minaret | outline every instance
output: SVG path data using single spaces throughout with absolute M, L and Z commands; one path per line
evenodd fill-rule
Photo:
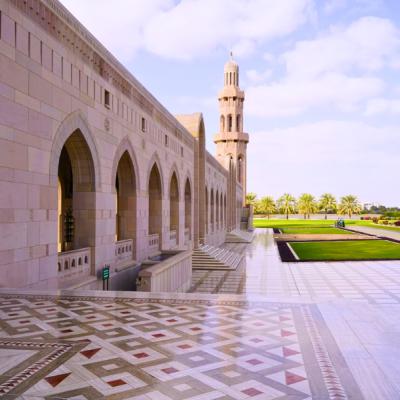
M 245 205 L 246 188 L 247 154 L 247 144 L 249 140 L 248 134 L 243 132 L 243 105 L 245 96 L 243 91 L 239 88 L 239 69 L 238 64 L 233 60 L 231 52 L 231 57 L 224 67 L 224 87 L 220 92 L 218 97 L 220 113 L 220 126 L 219 133 L 215 135 L 214 140 L 217 152 L 216 157 L 223 166 L 228 170 L 233 172 L 235 176 L 233 178 L 243 186 L 243 205 Z

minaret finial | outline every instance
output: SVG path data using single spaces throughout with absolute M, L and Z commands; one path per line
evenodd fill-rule
M 233 51 L 230 51 L 230 60 L 233 61 Z

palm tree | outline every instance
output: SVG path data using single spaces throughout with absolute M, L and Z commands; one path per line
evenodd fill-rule
M 300 213 L 304 214 L 304 219 L 309 218 L 310 218 L 310 214 L 316 212 L 317 208 L 317 204 L 314 197 L 310 194 L 306 193 L 303 193 L 298 200 L 298 209 Z
M 294 213 L 295 211 L 296 206 L 296 202 L 295 198 L 291 195 L 287 193 L 286 193 L 278 199 L 277 204 L 279 210 L 286 215 L 286 219 L 289 219 L 289 214 Z
M 246 204 L 255 206 L 256 202 L 257 202 L 256 197 L 257 197 L 256 193 L 250 192 L 246 194 Z
M 341 201 L 338 208 L 338 212 L 341 216 L 347 214 L 351 220 L 352 215 L 355 214 L 359 213 L 361 211 L 361 207 L 356 196 L 350 195 L 348 195 L 341 198 Z
M 276 207 L 274 199 L 270 196 L 266 196 L 260 199 L 259 204 L 260 212 L 268 215 L 268 219 L 270 219 L 270 214 L 272 214 L 276 211 Z
M 336 198 L 331 194 L 330 193 L 326 193 L 322 195 L 320 199 L 319 204 L 320 209 L 324 211 L 325 213 L 325 219 L 327 219 L 327 213 L 331 211 L 335 211 L 337 208 Z

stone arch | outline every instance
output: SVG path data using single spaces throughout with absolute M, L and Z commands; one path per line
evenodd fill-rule
M 170 236 L 171 244 L 175 246 L 178 244 L 179 232 L 179 204 L 180 198 L 178 177 L 175 170 L 173 171 L 170 179 L 169 180 L 169 194 L 170 216 Z
M 219 213 L 219 190 L 217 187 L 215 194 L 215 224 L 217 232 L 220 228 Z
M 226 230 L 227 224 L 227 203 L 226 192 L 224 195 L 224 226 Z
M 224 228 L 223 213 L 223 197 L 222 190 L 221 188 L 220 195 L 220 216 L 219 214 L 220 222 L 220 226 L 222 230 Z
M 227 123 L 226 121 L 227 128 L 226 126 L 227 132 L 232 132 L 233 128 L 233 123 L 232 114 L 228 114 L 227 117 Z
M 161 182 L 161 188 L 162 198 L 164 198 L 166 192 L 165 191 L 164 177 L 161 160 L 157 152 L 154 152 L 148 164 L 148 167 L 146 181 L 146 185 L 147 185 L 146 189 L 147 191 L 151 172 L 155 164 L 160 174 Z
M 74 132 L 79 131 L 84 139 L 90 151 L 93 163 L 93 171 L 89 171 L 94 175 L 94 183 L 96 191 L 100 190 L 101 186 L 100 161 L 95 139 L 89 127 L 87 120 L 81 111 L 77 110 L 68 115 L 60 124 L 54 137 L 50 155 L 49 184 L 55 187 L 57 186 L 58 178 L 58 168 L 61 152 L 67 140 Z
M 138 164 L 136 154 L 130 141 L 128 137 L 129 136 L 125 136 L 120 143 L 117 148 L 114 155 L 111 176 L 111 186 L 113 191 L 115 191 L 115 177 L 117 173 L 118 164 L 123 154 L 126 152 L 128 153 L 131 160 L 134 171 L 134 176 L 136 185 L 136 189 L 141 188 L 140 183 L 140 176 Z
M 91 134 L 80 113 L 74 113 L 65 119 L 57 131 L 51 154 L 50 171 L 50 184 L 55 178 L 58 186 L 57 197 L 58 221 L 58 251 L 64 251 L 75 250 L 95 246 L 96 228 L 96 221 L 93 217 L 96 211 L 96 191 L 99 186 L 99 176 L 98 156 Z M 95 154 L 91 153 L 94 147 Z
M 132 253 L 135 257 L 136 251 L 137 203 L 137 189 L 136 176 L 137 174 L 133 165 L 133 162 L 127 150 L 125 150 L 119 160 L 114 178 L 114 182 L 116 210 L 116 224 L 115 237 L 116 241 L 131 239 L 133 246 Z
M 211 232 L 213 233 L 215 230 L 215 194 L 213 186 L 210 191 L 210 216 Z
M 170 172 L 168 178 L 168 184 L 170 184 L 173 174 L 175 174 L 177 179 L 178 187 L 179 199 L 183 198 L 182 197 L 181 188 L 181 181 L 179 171 L 175 162 L 171 165 Z
M 244 178 L 244 174 L 245 160 L 243 154 L 239 154 L 237 157 L 237 180 L 242 186 L 243 184 Z
M 189 171 L 188 169 L 185 175 L 184 179 L 185 185 L 188 180 L 190 185 L 192 192 L 194 188 L 193 180 L 191 175 Z
M 184 212 L 185 220 L 184 224 L 185 232 L 185 240 L 190 240 L 191 236 L 192 224 L 192 199 L 193 195 L 192 193 L 193 191 L 191 183 L 189 177 L 186 177 L 184 187 Z
M 205 234 L 208 234 L 209 230 L 209 197 L 208 188 L 206 184 L 205 187 L 204 195 L 205 201 Z
M 152 236 L 152 243 L 158 250 L 161 248 L 163 224 L 163 210 L 162 206 L 163 202 L 162 177 L 162 173 L 159 168 L 159 165 L 155 160 L 150 169 L 147 182 L 148 200 L 148 234 Z

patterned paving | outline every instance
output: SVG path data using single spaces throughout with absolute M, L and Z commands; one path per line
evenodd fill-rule
M 376 304 L 398 304 L 400 300 L 400 263 L 396 261 L 344 262 L 281 263 L 277 249 L 272 237 L 272 231 L 259 229 L 252 244 L 247 246 L 242 249 L 246 254 L 245 266 L 235 271 L 224 272 L 218 271 L 194 271 L 191 292 L 216 293 L 236 293 L 259 294 L 276 297 L 296 298 L 300 296 L 315 300 L 342 299 L 348 299 Z M 236 246 L 235 251 L 241 250 Z
M 236 301 L 204 301 L 193 295 L 184 295 L 182 300 L 162 299 L 67 297 L 3 295 L 0 299 L 0 362 L 1 367 L 0 392 L 6 398 L 37 399 L 135 399 L 139 400 L 222 399 L 278 399 L 282 400 L 363 398 L 348 368 L 315 305 Z

